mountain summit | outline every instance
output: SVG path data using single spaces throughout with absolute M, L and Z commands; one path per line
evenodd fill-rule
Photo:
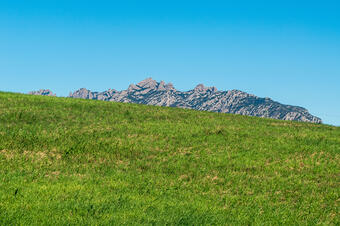
M 37 95 L 50 96 L 56 96 L 56 94 L 54 94 L 51 90 L 47 89 L 41 89 L 37 91 L 32 91 L 27 94 L 33 95 Z
M 150 78 L 148 78 L 138 83 L 130 85 L 127 90 L 119 91 L 112 89 L 102 92 L 92 92 L 84 88 L 78 90 L 73 93 L 70 93 L 69 97 L 74 98 L 92 99 L 99 100 L 143 104 L 161 106 L 177 107 L 197 110 L 236 114 L 271 118 L 285 120 L 290 120 L 317 123 L 321 123 L 321 119 L 310 114 L 306 109 L 301 107 L 281 104 L 268 98 L 261 98 L 251 94 L 237 90 L 222 91 L 218 91 L 216 87 L 207 87 L 202 84 L 197 85 L 193 90 L 183 92 L 175 89 L 171 83 L 166 84 L 164 81 L 158 82 Z
M 317 123 L 322 123 L 321 119 L 310 114 L 307 109 L 297 106 L 285 105 L 267 98 L 261 98 L 251 94 L 238 90 L 218 91 L 216 87 L 207 87 L 202 84 L 197 85 L 194 89 L 187 91 L 177 91 L 171 83 L 166 84 L 164 81 L 158 82 L 150 77 L 138 83 L 130 85 L 127 90 L 119 91 L 112 89 L 102 92 L 93 92 L 87 89 L 82 88 L 70 94 L 69 98 L 78 98 L 130 103 L 134 103 L 161 106 L 177 107 L 182 108 L 216 112 L 237 114 L 278 119 Z M 49 90 L 42 90 L 34 92 L 30 92 L 30 94 L 41 95 L 55 95 Z

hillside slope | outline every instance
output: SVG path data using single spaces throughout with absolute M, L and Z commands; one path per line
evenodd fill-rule
M 339 216 L 340 128 L 325 125 L 267 119 L 245 116 L 198 111 L 183 109 L 77 99 L 0 93 L 0 225 L 17 224 L 25 225 L 106 224 L 124 225 L 129 224 L 174 224 L 197 225 L 229 224 L 233 225 L 260 224 L 340 224 Z

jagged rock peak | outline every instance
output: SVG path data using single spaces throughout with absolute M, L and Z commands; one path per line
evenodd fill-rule
M 210 91 L 211 92 L 216 92 L 218 91 L 216 87 L 207 87 L 202 84 L 198 84 L 194 89 L 195 92 L 201 92 L 199 93 L 204 92 Z
M 165 85 L 166 90 L 172 91 L 170 90 L 175 91 L 177 90 L 175 89 L 172 83 L 169 83 Z
M 158 82 L 154 80 L 150 77 L 148 78 L 147 78 L 137 84 L 137 86 L 141 87 L 142 88 L 156 88 L 158 86 Z
M 164 81 L 162 81 L 158 84 L 158 88 L 156 88 L 160 91 L 166 91 L 167 89 L 166 90 L 166 85 Z
M 31 95 L 36 95 L 51 96 L 56 96 L 56 94 L 54 94 L 51 90 L 47 89 L 41 89 L 37 91 L 32 91 L 28 93 Z
M 91 91 L 85 88 L 80 88 L 80 89 L 75 91 L 74 93 L 70 93 L 69 97 L 76 98 L 88 99 L 92 99 L 93 95 Z
M 143 89 L 143 93 L 146 93 L 150 91 L 175 91 L 175 89 L 171 83 L 166 84 L 164 81 L 158 82 L 150 77 L 136 84 L 131 84 L 127 90 L 129 93 L 137 91 L 142 91 Z
M 130 84 L 127 90 L 129 92 L 131 92 L 142 89 L 134 84 Z

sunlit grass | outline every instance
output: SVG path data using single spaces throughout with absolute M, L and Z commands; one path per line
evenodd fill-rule
M 294 224 L 298 225 L 321 224 L 339 224 L 340 174 L 340 128 L 324 125 L 283 121 L 243 116 L 170 108 L 97 101 L 0 93 L 0 224 L 44 224 L 54 225 L 77 224 L 176 224 L 192 225 L 235 224 Z

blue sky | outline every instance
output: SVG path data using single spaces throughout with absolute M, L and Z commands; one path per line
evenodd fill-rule
M 178 90 L 189 90 L 199 83 L 216 87 L 221 90 L 238 89 L 263 97 L 269 97 L 282 103 L 306 107 L 313 114 L 322 118 L 326 124 L 340 125 L 340 1 L 294 1 L 290 0 L 280 1 L 226 1 L 175 1 L 120 1 L 52 0 L 35 1 L 0 0 L 0 91 L 26 92 L 42 88 L 49 88 L 61 96 L 66 96 L 70 92 L 82 87 L 101 92 L 109 88 L 126 89 L 130 83 L 135 83 L 148 77 L 173 83 Z

